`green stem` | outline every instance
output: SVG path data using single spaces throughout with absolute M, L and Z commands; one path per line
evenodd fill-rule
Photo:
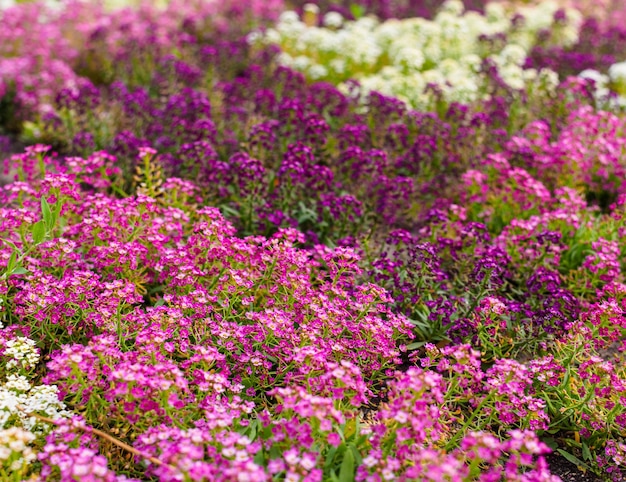
M 493 398 L 493 393 L 490 393 L 486 396 L 485 396 L 478 406 L 474 410 L 468 419 L 447 444 L 446 443 L 445 450 L 447 451 L 451 450 L 459 439 L 464 435 L 466 430 L 476 417 L 485 404 Z

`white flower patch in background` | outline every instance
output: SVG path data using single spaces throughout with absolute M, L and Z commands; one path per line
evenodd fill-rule
M 596 104 L 599 108 L 608 109 L 616 109 L 621 110 L 626 108 L 626 61 L 618 62 L 610 66 L 607 75 L 592 69 L 585 70 L 579 74 L 580 78 L 587 79 L 593 82 L 593 92 Z
M 382 22 L 371 15 L 350 22 L 335 12 L 325 14 L 319 27 L 308 19 L 306 23 L 294 12 L 283 12 L 275 28 L 262 32 L 254 32 L 248 38 L 251 44 L 279 45 L 283 53 L 278 57 L 281 64 L 303 72 L 310 80 L 321 80 L 335 83 L 344 93 L 350 89 L 343 83 L 352 78 L 360 81 L 363 98 L 372 91 L 400 98 L 412 109 L 432 109 L 437 90 L 447 102 L 472 102 L 485 98 L 489 79 L 480 71 L 483 59 L 489 59 L 495 64 L 502 79 L 511 89 L 555 89 L 554 72 L 539 72 L 523 68 L 527 54 L 535 44 L 541 31 L 550 30 L 553 44 L 567 47 L 577 41 L 582 19 L 580 13 L 573 9 L 565 9 L 564 19 L 556 21 L 554 17 L 560 5 L 549 0 L 534 6 L 507 7 L 498 3 L 487 4 L 484 15 L 474 12 L 464 12 L 462 1 L 448 0 L 432 21 L 423 18 L 393 19 Z M 524 20 L 512 21 L 517 16 Z M 426 89 L 430 85 L 437 89 Z

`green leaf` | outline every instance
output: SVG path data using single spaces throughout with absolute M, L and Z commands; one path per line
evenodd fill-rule
M 350 444 L 349 448 L 350 448 L 354 457 L 357 466 L 362 464 L 362 459 L 363 459 L 360 453 L 357 448 L 354 444 Z
M 326 455 L 326 461 L 325 459 L 324 469 L 329 469 L 331 466 L 335 457 L 335 455 L 337 451 L 337 447 L 333 447 L 331 446 Z
M 7 244 L 8 245 L 14 249 L 12 250 L 19 251 L 18 247 L 12 242 L 10 240 L 6 239 L 1 239 L 2 242 Z
M 29 274 L 30 272 L 26 269 L 22 267 L 17 267 L 10 273 L 15 275 L 24 274 Z
M 270 458 L 273 459 L 281 458 L 283 456 L 282 455 L 278 448 L 274 445 L 270 448 Z M 268 427 L 270 432 L 271 435 L 271 427 Z
M 39 221 L 33 225 L 31 229 L 32 236 L 33 238 L 33 242 L 37 245 L 41 243 L 44 239 L 46 234 L 46 229 L 43 221 Z
M 350 7 L 350 11 L 353 16 L 356 20 L 360 19 L 365 13 L 365 8 L 363 5 L 357 4 L 351 4 Z
M 228 218 L 231 217 L 236 218 L 240 217 L 240 211 L 237 209 L 231 206 L 225 205 L 221 205 L 220 209 L 223 215 Z
M 579 467 L 582 467 L 589 470 L 589 466 L 584 462 L 572 454 L 569 453 L 562 449 L 558 449 L 557 452 L 565 458 L 565 459 Z
M 354 479 L 354 458 L 353 454 L 351 450 L 346 450 L 341 466 L 339 476 L 339 482 L 352 482 Z
M 49 204 L 45 198 L 46 197 L 41 197 L 41 207 L 43 219 L 46 227 L 49 229 L 53 227 L 53 218 L 51 210 Z
M 252 423 L 250 424 L 249 429 L 247 436 L 252 442 L 256 439 L 257 431 L 258 423 L 259 425 L 259 420 L 257 419 Z
M 54 211 L 53 216 L 53 220 L 56 224 L 56 220 L 59 219 L 60 215 L 61 212 L 64 206 L 59 200 L 57 200 Z
M 541 439 L 545 444 L 553 450 L 553 451 L 558 449 L 558 445 L 557 441 L 553 438 L 549 437 L 545 437 Z
M 593 458 L 589 448 L 585 442 L 583 442 L 582 445 L 582 449 L 583 459 L 587 461 L 592 461 Z
M 165 300 L 163 298 L 159 298 L 154 305 L 155 307 L 159 307 L 165 305 Z
M 163 290 L 166 286 L 164 285 L 159 285 L 153 287 L 148 290 L 148 294 L 154 294 Z
M 17 251 L 15 248 L 12 252 L 8 261 L 7 268 L 7 273 L 11 274 L 13 272 L 16 265 L 17 255 Z
M 261 434 L 261 438 L 264 440 L 268 440 L 273 434 L 271 425 L 263 428 Z M 273 452 L 271 451 L 275 448 L 273 446 L 270 451 L 270 455 L 272 458 L 276 458 L 277 456 L 281 456 L 279 452 L 276 453 L 279 454 L 275 456 Z
M 253 460 L 256 464 L 260 466 L 264 466 L 265 462 L 264 454 L 263 450 L 259 450 L 255 455 L 254 459 Z
M 22 133 L 21 135 L 22 139 L 28 143 L 33 143 L 38 141 L 41 137 L 41 130 L 37 124 L 29 121 L 25 121 L 22 125 Z
M 427 343 L 427 341 L 420 341 L 411 344 L 406 347 L 408 351 L 416 350 L 417 349 L 421 347 Z

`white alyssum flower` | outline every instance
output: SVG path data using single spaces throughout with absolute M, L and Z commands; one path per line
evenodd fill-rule
M 329 68 L 336 73 L 340 75 L 343 75 L 346 71 L 346 67 L 347 67 L 345 59 L 339 58 L 335 58 L 329 62 Z
M 580 73 L 579 77 L 593 80 L 595 88 L 594 97 L 596 101 L 596 105 L 602 108 L 616 109 L 622 111 L 626 106 L 626 61 L 622 61 L 609 66 L 608 75 L 605 75 L 593 69 L 587 69 Z
M 67 411 L 65 405 L 59 400 L 57 387 L 44 385 L 35 386 L 24 391 L 26 384 L 31 384 L 20 379 L 19 391 L 15 389 L 16 385 L 15 380 L 5 383 L 0 390 L 0 428 L 7 428 L 7 424 L 17 424 L 27 429 L 36 432 L 45 432 L 50 428 L 47 424 L 28 414 L 35 413 L 48 416 L 53 419 L 69 417 L 71 413 Z
M 498 21 L 506 17 L 506 13 L 504 7 L 501 3 L 494 2 L 490 2 L 485 5 L 485 14 L 488 20 L 492 22 Z
M 33 367 L 38 363 L 40 356 L 35 344 L 34 340 L 24 337 L 17 337 L 6 342 L 4 355 L 13 359 L 6 363 L 7 369 Z
M 0 0 L 0 10 L 4 10 L 15 6 L 16 4 L 15 0 Z
M 394 65 L 400 66 L 410 71 L 419 71 L 425 62 L 424 56 L 421 50 L 415 47 L 405 46 L 401 46 L 403 47 L 397 48 L 390 52 L 390 56 L 392 59 Z
M 309 68 L 312 64 L 312 62 L 310 58 L 306 56 L 302 55 L 300 55 L 294 59 L 293 60 L 292 67 L 297 70 L 304 71 Z
M 516 65 L 505 65 L 499 69 L 499 73 L 503 81 L 510 87 L 514 89 L 522 90 L 525 86 L 524 77 L 524 70 Z
M 456 16 L 460 16 L 464 11 L 464 6 L 462 0 L 446 0 L 442 5 L 440 9 L 441 12 L 446 12 Z
M 7 380 L 4 385 L 4 388 L 10 390 L 21 392 L 26 392 L 30 390 L 31 386 L 30 382 L 26 377 L 22 375 L 11 374 L 7 376 Z
M 13 472 L 18 472 L 31 463 L 36 460 L 37 456 L 34 450 L 29 445 L 36 440 L 36 436 L 32 433 L 19 427 L 11 427 L 10 429 L 0 430 L 0 467 L 4 466 L 11 459 L 13 459 L 7 468 Z
M 620 62 L 614 64 L 609 67 L 608 74 L 611 80 L 616 82 L 619 81 L 626 81 L 626 61 Z
M 596 70 L 592 69 L 586 69 L 579 74 L 578 76 L 584 79 L 588 79 L 594 81 L 594 98 L 598 107 L 603 107 L 610 98 L 610 89 L 609 87 L 611 79 L 608 75 L 603 74 Z M 617 104 L 613 100 L 615 108 L 620 106 Z
M 612 91 L 618 94 L 617 100 L 621 99 L 626 99 L 626 61 L 616 63 L 610 66 L 608 73 L 610 81 L 610 87 Z M 616 102 L 614 99 L 613 103 L 615 106 L 621 108 L 623 103 L 623 100 L 620 102 Z
M 523 6 L 519 7 L 519 11 L 525 18 L 525 28 L 534 32 L 541 30 L 548 29 L 552 26 L 554 18 L 554 14 L 558 11 L 560 7 L 557 2 L 550 0 L 544 0 L 537 5 Z
M 10 429 L 14 427 L 20 427 L 28 431 L 36 433 L 47 433 L 50 426 L 29 414 L 36 413 L 54 419 L 71 416 L 70 412 L 66 410 L 64 403 L 59 400 L 58 390 L 57 386 L 41 385 L 33 385 L 32 381 L 24 374 L 10 372 L 11 370 L 35 366 L 39 360 L 39 354 L 34 341 L 25 337 L 17 337 L 6 342 L 3 357 L 6 369 L 9 371 L 4 382 L 0 384 L 0 429 Z
M 507 44 L 501 52 L 498 57 L 504 65 L 511 65 L 522 66 L 527 56 L 526 50 L 522 47 L 518 45 L 514 44 Z
M 585 79 L 589 79 L 594 81 L 597 87 L 603 87 L 607 85 L 609 81 L 609 76 L 605 75 L 598 71 L 593 69 L 587 69 L 581 72 L 580 72 L 578 76 Z
M 307 72 L 310 78 L 314 80 L 317 80 L 325 78 L 328 74 L 328 69 L 327 69 L 323 66 L 319 64 L 315 64 L 310 67 Z
M 279 43 L 281 38 L 281 34 L 276 30 L 272 28 L 268 28 L 265 32 L 265 41 L 270 44 L 275 44 Z M 261 34 L 258 38 L 254 39 L 258 42 L 258 41 L 263 39 L 263 34 Z
M 263 39 L 263 35 L 260 31 L 256 30 L 251 32 L 246 36 L 246 42 L 250 45 L 254 45 L 258 43 Z M 277 40 L 281 40 L 279 36 Z
M 540 86 L 541 89 L 548 92 L 555 92 L 559 84 L 559 79 L 557 73 L 549 69 L 540 69 L 537 74 L 536 81 Z
M 277 57 L 277 61 L 282 65 L 286 67 L 293 67 L 294 60 L 292 56 L 285 52 L 281 52 Z
M 300 21 L 298 14 L 294 11 L 285 11 L 280 14 L 279 19 L 279 25 L 290 24 L 299 23 Z
M 324 15 L 322 23 L 325 27 L 330 28 L 340 28 L 344 22 L 344 18 L 340 13 L 336 12 L 329 12 Z
M 303 6 L 303 10 L 306 12 L 312 13 L 315 14 L 319 14 L 320 9 L 319 8 L 316 4 L 310 3 L 308 3 Z

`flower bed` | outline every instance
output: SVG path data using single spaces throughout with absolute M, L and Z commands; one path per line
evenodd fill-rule
M 429 21 L 397 11 L 402 20 L 375 20 L 368 12 L 392 16 L 385 1 L 352 8 L 353 21 L 325 11 L 326 4 L 301 6 L 300 14 L 282 13 L 283 3 L 186 2 L 108 10 L 85 3 L 62 3 L 55 9 L 28 3 L 0 12 L 4 28 L 0 50 L 0 141 L 3 182 L 0 192 L 0 479 L 9 481 L 48 480 L 270 481 L 493 480 L 556 481 L 543 456 L 551 451 L 606 479 L 623 480 L 626 451 L 625 262 L 624 116 L 620 106 L 620 66 L 592 65 L 600 71 L 567 78 L 559 68 L 547 74 L 551 87 L 510 81 L 507 65 L 522 76 L 541 46 L 575 52 L 585 39 L 577 10 L 485 5 L 484 12 L 461 15 L 459 2 L 448 2 Z M 401 50 L 422 77 L 437 64 L 440 85 L 398 92 L 392 83 L 371 83 L 387 67 L 398 68 Z M 443 68 L 473 54 L 482 62 L 476 95 L 462 96 L 454 81 L 471 74 Z M 446 21 L 474 33 L 454 45 L 442 41 Z M 283 64 L 296 53 L 309 59 L 303 74 Z M 321 82 L 311 72 L 313 64 L 327 68 Z M 442 48 L 439 57 L 426 49 L 436 38 Z M 329 55 L 324 42 L 346 42 Z M 23 28 L 29 21 L 42 24 L 26 35 Z M 415 32 L 434 32 L 427 42 Z M 340 60 L 350 69 L 333 70 Z

